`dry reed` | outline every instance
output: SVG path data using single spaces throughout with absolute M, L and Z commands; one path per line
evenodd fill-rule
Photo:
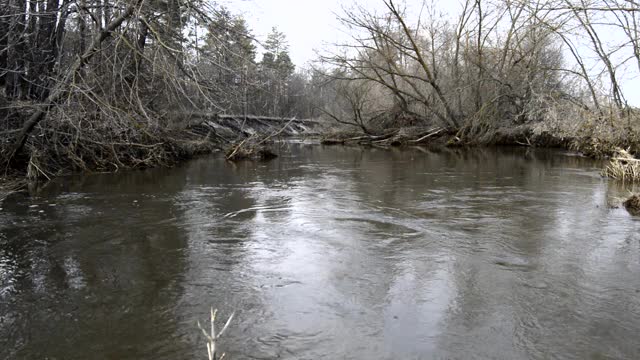
M 603 171 L 603 176 L 618 180 L 634 182 L 635 181 L 640 181 L 640 159 L 637 159 L 626 150 L 622 149 L 617 149 L 614 155 L 610 160 L 608 165 Z
M 225 352 L 218 359 L 216 349 L 217 342 L 225 332 L 229 326 L 235 314 L 235 312 L 230 315 L 230 316 L 220 331 L 216 333 L 215 323 L 218 311 L 212 308 L 210 314 L 210 333 L 205 330 L 201 325 L 199 321 L 197 322 L 199 328 L 207 339 L 207 352 L 209 360 L 222 360 L 225 356 Z

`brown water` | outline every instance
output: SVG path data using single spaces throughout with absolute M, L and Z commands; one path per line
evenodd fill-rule
M 0 359 L 206 359 L 204 341 L 195 321 L 206 321 L 209 306 L 219 307 L 224 316 L 237 309 L 237 316 L 221 344 L 231 359 L 639 359 L 640 351 L 640 219 L 608 206 L 627 191 L 600 178 L 596 162 L 557 152 L 520 149 L 427 151 L 422 149 L 382 150 L 291 144 L 288 153 L 273 162 L 230 164 L 217 157 L 199 159 L 177 168 L 59 180 L 34 198 L 18 195 L 5 201 L 0 212 Z

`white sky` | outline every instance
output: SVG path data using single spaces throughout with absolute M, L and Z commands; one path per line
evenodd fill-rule
M 290 47 L 290 54 L 293 61 L 297 66 L 302 66 L 309 61 L 315 58 L 314 49 L 319 49 L 328 43 L 334 43 L 346 38 L 339 29 L 339 24 L 334 13 L 340 13 L 342 6 L 349 6 L 356 0 L 223 0 L 219 0 L 220 4 L 225 6 L 234 13 L 243 15 L 254 34 L 259 40 L 264 40 L 274 25 L 287 36 Z M 374 0 L 365 3 L 371 3 L 371 8 L 381 8 L 383 2 Z
M 315 49 L 321 49 L 328 44 L 347 41 L 348 36 L 343 33 L 335 13 L 341 13 L 343 7 L 350 7 L 356 2 L 371 10 L 385 10 L 382 0 L 218 0 L 218 4 L 225 6 L 235 14 L 243 15 L 254 35 L 263 42 L 274 25 L 285 34 L 289 42 L 291 58 L 298 68 L 315 58 Z M 640 78 L 635 68 L 631 67 L 628 71 L 622 71 L 621 77 L 624 93 L 630 103 L 636 106 L 640 106 Z M 455 16 L 461 8 L 459 0 L 435 1 L 443 13 Z M 419 6 L 420 0 L 406 0 L 409 5 Z M 397 1 L 402 4 L 402 0 Z

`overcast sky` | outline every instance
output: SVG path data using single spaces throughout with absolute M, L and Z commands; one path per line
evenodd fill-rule
M 350 7 L 357 2 L 366 5 L 367 9 L 383 11 L 384 7 L 382 0 L 219 0 L 218 3 L 226 7 L 234 13 L 243 15 L 254 35 L 260 40 L 264 40 L 274 25 L 287 36 L 290 47 L 290 55 L 295 64 L 300 67 L 315 58 L 315 49 L 320 49 L 327 44 L 345 41 L 348 37 L 342 32 L 335 13 L 341 13 L 342 7 Z M 621 74 L 625 94 L 630 103 L 640 107 L 640 79 L 635 68 L 631 68 Z M 461 7 L 459 1 L 455 0 L 435 1 L 443 13 L 455 16 Z M 407 4 L 416 6 L 420 1 L 408 0 Z
M 339 11 L 342 4 L 349 4 L 351 0 L 324 0 L 320 1 L 298 0 L 223 0 L 219 2 L 234 12 L 244 16 L 253 32 L 259 39 L 264 40 L 274 26 L 286 34 L 290 47 L 290 54 L 295 64 L 299 66 L 314 58 L 314 50 L 322 47 L 324 43 L 336 41 L 341 35 L 338 29 L 338 23 L 332 11 Z
M 343 7 L 351 7 L 355 3 L 366 4 L 367 9 L 376 10 L 384 10 L 383 1 L 377 0 L 262 0 L 220 0 L 219 2 L 234 13 L 243 15 L 253 32 L 259 39 L 264 40 L 271 29 L 275 26 L 286 35 L 290 46 L 290 54 L 295 64 L 300 66 L 315 58 L 315 49 L 321 49 L 325 44 L 343 41 L 347 38 L 341 30 L 340 24 L 336 17 L 336 13 L 340 14 Z M 456 0 L 449 0 L 438 4 L 447 12 L 455 12 L 460 5 Z

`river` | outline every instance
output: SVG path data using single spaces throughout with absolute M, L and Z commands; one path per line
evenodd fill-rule
M 238 312 L 219 346 L 233 359 L 640 359 L 640 219 L 615 206 L 630 190 L 600 178 L 598 162 L 557 151 L 520 148 L 427 150 L 419 148 L 387 150 L 288 143 L 278 159 L 265 163 L 228 163 L 218 156 L 201 158 L 174 168 L 58 179 L 33 196 L 13 195 L 0 207 L 0 359 L 206 359 L 205 341 L 195 322 L 207 323 L 209 307 L 217 307 L 223 317 Z

